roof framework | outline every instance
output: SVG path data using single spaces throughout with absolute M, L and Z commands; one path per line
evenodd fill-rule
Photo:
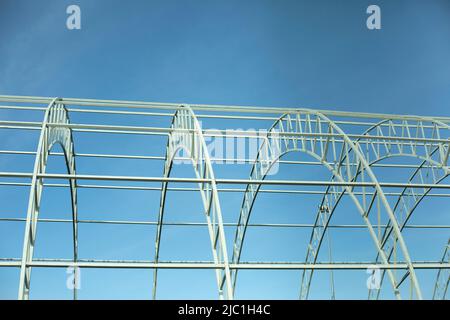
M 31 131 L 39 132 L 38 150 L 0 150 L 0 156 L 35 157 L 33 172 L 0 171 L 0 187 L 29 187 L 29 201 L 25 218 L 1 217 L 0 223 L 23 221 L 25 225 L 22 257 L 0 258 L 0 267 L 20 268 L 18 299 L 29 299 L 31 287 L 31 269 L 40 267 L 121 268 L 154 269 L 152 297 L 157 299 L 158 269 L 214 269 L 219 299 L 233 299 L 240 269 L 301 270 L 299 281 L 299 299 L 308 299 L 315 270 L 357 270 L 378 267 L 381 271 L 381 281 L 388 281 L 395 298 L 429 299 L 422 292 L 417 270 L 432 269 L 437 273 L 432 299 L 447 299 L 450 268 L 448 243 L 436 243 L 436 247 L 442 247 L 443 257 L 435 261 L 413 261 L 403 231 L 410 229 L 434 229 L 449 233 L 450 221 L 435 225 L 413 225 L 408 223 L 415 210 L 424 198 L 447 198 L 450 187 L 445 181 L 449 174 L 450 130 L 450 117 L 437 117 L 362 113 L 294 108 L 271 108 L 81 99 L 10 96 L 0 96 L 0 109 L 12 112 L 36 112 L 42 116 L 40 121 L 0 120 L 0 130 Z M 78 225 L 93 224 L 156 225 L 155 254 L 153 261 L 85 260 L 78 258 Z M 77 192 L 80 188 L 139 190 L 161 192 L 157 221 L 82 220 L 78 218 L 78 201 Z M 311 230 L 304 261 L 294 262 L 242 262 L 241 257 L 248 227 L 293 228 L 307 228 Z M 312 224 L 251 223 L 250 218 L 259 193 L 318 195 L 322 197 Z M 88 132 L 93 134 L 150 135 L 165 138 L 168 144 L 162 154 L 148 155 L 126 154 L 77 153 L 73 134 L 77 132 Z M 207 226 L 210 239 L 212 261 L 160 261 L 159 256 L 164 225 Z M 345 261 L 324 263 L 318 260 L 320 250 L 328 240 L 328 231 L 334 228 L 367 230 L 376 251 L 372 261 Z M 161 176 L 130 176 L 79 174 L 76 169 L 76 158 L 159 160 L 164 162 Z M 68 223 L 72 224 L 73 260 L 33 258 L 39 223 Z M 200 192 L 205 222 L 201 223 L 164 221 L 167 191 L 186 192 Z M 45 187 L 70 188 L 72 219 L 39 219 L 42 194 Z M 206 143 L 209 139 L 231 137 L 258 141 L 256 156 L 213 157 Z M 72 114 L 130 116 L 145 118 L 171 119 L 170 126 L 141 126 L 116 124 L 72 123 L 69 118 Z M 293 167 L 322 166 L 330 172 L 330 180 L 267 179 L 274 167 L 281 164 Z M 214 171 L 214 163 L 231 161 L 248 164 L 252 168 L 245 179 L 218 178 Z M 242 201 L 237 221 L 224 222 L 220 198 L 223 193 L 241 193 Z M 347 197 L 361 218 L 354 224 L 333 224 L 331 220 L 340 202 Z M 190 161 L 195 172 L 195 179 L 170 176 L 175 161 Z M 381 181 L 377 173 L 381 169 L 407 170 L 411 173 L 406 181 Z M 46 172 L 49 156 L 64 157 L 67 173 L 50 174 Z M 290 153 L 306 154 L 314 160 L 283 160 Z M 205 127 L 203 120 L 212 120 L 221 125 L 219 130 Z M 381 290 L 368 289 L 368 299 L 379 299 Z M 245 129 L 233 129 L 235 120 L 250 124 Z M 234 237 L 228 240 L 224 227 L 234 227 Z M 401 286 L 409 286 L 409 296 L 402 296 Z M 388 161 L 396 158 L 417 160 L 400 162 Z M 51 151 L 54 145 L 60 145 L 62 152 Z M 77 300 L 77 289 L 72 297 Z

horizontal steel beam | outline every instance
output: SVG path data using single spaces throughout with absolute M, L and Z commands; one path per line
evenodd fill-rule
M 79 260 L 76 262 L 69 260 L 45 259 L 40 260 L 36 259 L 26 265 L 33 267 L 44 267 L 48 268 L 53 267 L 104 268 L 147 269 L 221 269 L 225 268 L 224 264 L 208 262 L 177 262 L 173 261 L 169 262 L 129 261 L 88 260 Z M 230 269 L 265 270 L 363 270 L 376 267 L 380 269 L 407 269 L 408 265 L 404 262 L 385 264 L 377 264 L 365 262 L 345 262 L 323 263 L 310 264 L 291 262 L 259 262 L 255 263 L 249 262 L 240 262 L 242 263 L 229 265 Z M 414 269 L 450 269 L 450 263 L 432 262 L 413 262 Z M 16 259 L 14 260 L 0 260 L 0 267 L 20 267 L 20 261 Z
M 90 130 L 96 130 L 99 132 L 113 132 L 117 133 L 126 132 L 137 132 L 161 134 L 168 134 L 175 131 L 181 133 L 186 132 L 196 134 L 197 132 L 193 129 L 168 128 L 164 127 L 128 126 L 106 125 L 89 124 L 59 123 L 47 123 L 46 125 L 50 127 L 59 127 L 75 129 Z M 348 133 L 346 136 L 352 139 L 358 139 L 360 143 L 367 141 L 387 141 L 422 142 L 428 144 L 434 143 L 439 144 L 446 143 L 450 143 L 448 139 L 391 136 L 385 135 L 379 136 L 360 134 L 354 134 Z M 215 137 L 229 137 L 256 138 L 260 139 L 264 137 L 266 133 L 254 130 L 220 130 L 204 129 L 202 132 L 204 136 Z M 337 133 L 317 132 L 267 132 L 267 136 L 296 137 L 307 137 L 338 138 L 342 138 L 342 134 Z M 40 129 L 42 126 L 42 122 L 5 121 L 0 121 L 0 125 L 8 127 L 20 126 L 35 127 Z
M 66 108 L 71 113 L 86 113 L 103 114 L 133 116 L 163 117 L 173 117 L 173 113 L 156 112 L 134 111 L 115 110 L 95 109 Z M 280 117 L 262 116 L 254 116 L 232 115 L 210 114 L 196 114 L 196 117 L 200 119 L 209 119 L 236 120 L 269 121 L 273 122 L 278 120 Z M 362 127 L 371 127 L 377 125 L 381 127 L 395 127 L 400 128 L 404 125 L 400 123 L 391 123 L 389 124 L 385 123 L 362 121 L 334 120 L 334 122 L 339 125 L 348 125 Z M 0 106 L 0 109 L 36 111 L 44 112 L 47 108 L 43 107 L 18 106 Z M 435 127 L 424 123 L 423 128 L 432 129 Z M 300 122 L 305 122 L 305 119 L 300 119 Z M 437 127 L 442 128 L 439 124 Z
M 107 224 L 130 225 L 145 225 L 154 226 L 158 225 L 158 221 L 138 221 L 116 220 L 89 220 L 83 219 L 81 220 L 77 220 L 77 223 L 86 224 Z M 311 228 L 315 226 L 314 224 L 284 223 L 251 223 L 246 225 L 249 227 L 260 227 L 283 228 Z M 164 222 L 160 225 L 167 226 L 208 226 L 208 224 L 204 222 Z M 405 225 L 404 228 L 415 229 L 450 229 L 450 225 Z M 367 225 L 347 224 L 338 224 L 336 225 L 329 225 L 328 228 L 347 229 L 367 229 Z M 52 223 L 74 223 L 69 219 L 46 219 L 40 218 L 37 222 Z M 0 218 L 0 222 L 25 222 L 26 218 Z M 237 227 L 238 223 L 222 223 L 226 227 Z M 383 229 L 389 227 L 386 225 L 377 225 L 377 228 L 381 228 Z
M 68 105 L 100 107 L 150 109 L 158 109 L 175 110 L 184 103 L 161 103 L 153 102 L 131 101 L 105 100 L 93 99 L 60 98 L 59 102 Z M 241 113 L 255 113 L 272 114 L 295 113 L 300 110 L 307 113 L 312 109 L 292 108 L 278 107 L 280 108 L 268 107 L 240 106 L 225 105 L 188 104 L 194 110 L 199 110 L 216 112 Z M 314 110 L 328 116 L 359 118 L 382 119 L 417 120 L 437 119 L 444 122 L 450 122 L 450 117 L 435 117 L 425 116 L 403 115 L 376 113 L 352 112 L 318 109 Z M 6 102 L 27 103 L 44 104 L 48 105 L 54 98 L 46 97 L 21 96 L 1 95 L 0 101 Z
M 78 157 L 99 158 L 116 159 L 145 160 L 158 160 L 165 161 L 165 156 L 141 155 L 110 154 L 85 153 L 76 153 L 75 156 Z M 411 164 L 402 164 L 380 163 L 375 163 L 370 165 L 372 167 L 395 168 L 416 169 L 420 167 L 420 164 L 415 165 Z M 212 163 L 218 162 L 233 163 L 231 162 L 242 163 L 254 163 L 256 159 L 244 158 L 223 158 L 211 157 Z M 316 161 L 305 161 L 283 160 L 278 160 L 277 163 L 295 165 L 310 165 L 323 166 L 324 163 Z M 0 154 L 15 155 L 30 155 L 35 156 L 37 152 L 33 151 L 9 150 L 0 150 Z M 50 156 L 64 156 L 64 153 L 58 152 L 50 152 Z M 184 157 L 175 157 L 174 160 L 181 161 L 186 160 L 190 160 L 190 158 Z M 349 163 L 350 166 L 357 166 L 357 163 Z M 327 165 L 332 165 L 334 164 L 328 161 Z
M 161 191 L 161 187 L 131 186 L 109 185 L 87 184 L 77 184 L 77 188 L 94 189 L 121 190 L 148 191 Z M 285 194 L 317 195 L 332 194 L 340 195 L 340 192 L 328 192 L 317 190 L 294 190 L 272 189 L 260 189 L 259 192 L 262 193 Z M 0 186 L 9 187 L 28 187 L 32 185 L 30 183 L 12 182 L 0 182 Z M 169 187 L 167 191 L 184 192 L 197 192 L 201 190 L 198 188 Z M 241 193 L 247 190 L 243 188 L 218 188 L 217 191 L 224 193 Z M 71 186 L 67 184 L 44 183 L 44 187 L 57 188 L 67 188 Z M 426 197 L 450 197 L 450 193 L 435 193 L 429 192 Z M 399 192 L 384 192 L 385 196 L 389 196 L 396 197 L 402 194 Z M 373 192 L 365 192 L 365 193 L 353 191 L 353 195 L 361 195 L 372 196 Z M 344 192 L 343 196 L 348 196 L 348 194 Z
M 317 181 L 307 180 L 303 181 L 297 180 L 262 180 L 240 179 L 220 179 L 190 178 L 162 177 L 123 176 L 97 175 L 45 174 L 38 174 L 37 178 L 58 179 L 91 180 L 108 181 L 152 182 L 194 183 L 211 183 L 214 181 L 218 184 L 241 184 L 246 185 L 250 184 L 265 185 L 279 185 L 296 186 L 300 185 L 307 186 L 333 186 L 370 187 L 376 187 L 376 184 L 372 182 L 357 182 L 323 181 Z M 450 189 L 450 185 L 446 184 L 407 183 L 387 182 L 379 182 L 380 187 L 393 188 L 421 188 L 426 189 L 430 188 L 443 189 Z M 32 173 L 8 172 L 0 172 L 0 177 L 9 178 L 32 178 Z

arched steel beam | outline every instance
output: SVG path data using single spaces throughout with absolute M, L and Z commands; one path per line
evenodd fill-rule
M 29 299 L 31 275 L 31 267 L 28 265 L 32 262 L 35 245 L 37 224 L 40 207 L 40 203 L 43 190 L 43 179 L 39 179 L 37 175 L 45 173 L 49 152 L 55 144 L 60 144 L 64 152 L 67 171 L 71 174 L 76 175 L 74 145 L 71 130 L 63 127 L 49 127 L 48 123 L 60 123 L 65 124 L 69 123 L 69 118 L 68 113 L 64 106 L 55 98 L 49 105 L 45 113 L 38 145 L 31 184 L 26 222 L 19 283 L 18 300 Z M 73 228 L 73 249 L 74 261 L 78 260 L 78 241 L 77 218 L 77 191 L 75 178 L 70 180 L 70 182 Z M 77 271 L 75 268 L 74 283 L 74 299 L 77 299 L 77 286 L 78 276 Z
M 450 278 L 450 269 L 439 269 L 434 289 L 433 296 L 433 300 L 445 300 L 449 286 Z M 447 245 L 445 246 L 444 253 L 441 260 L 442 263 L 446 263 L 450 262 L 450 240 L 449 238 Z
M 431 145 L 424 148 L 426 159 L 421 163 L 408 180 L 411 184 L 418 182 L 437 185 L 450 175 L 450 169 L 448 165 L 448 157 L 450 150 L 450 146 L 441 143 L 433 149 Z M 397 214 L 400 225 L 400 230 L 403 230 L 415 209 L 431 190 L 433 188 L 428 188 L 417 194 L 411 188 L 405 187 L 401 193 L 394 207 L 394 212 L 400 211 L 401 214 Z M 450 130 L 448 125 L 436 120 L 431 121 L 433 127 L 430 138 L 441 138 L 441 133 L 442 129 L 447 130 L 447 137 Z M 387 228 L 384 229 L 383 240 L 383 246 L 387 246 L 389 259 L 392 255 L 395 249 L 388 245 L 393 243 L 388 241 L 392 233 L 392 230 L 388 222 Z M 381 290 L 369 290 L 369 298 L 378 300 Z M 424 124 L 422 120 L 417 126 L 421 127 L 420 131 L 423 137 L 425 134 Z M 384 271 L 382 272 L 380 288 L 384 278 Z M 401 280 L 402 282 L 409 275 L 406 273 Z M 379 261 L 378 255 L 375 261 Z
M 216 269 L 216 276 L 220 299 L 233 299 L 233 292 L 231 284 L 231 277 L 222 216 L 218 192 L 214 174 L 210 158 L 204 137 L 199 123 L 192 110 L 189 106 L 180 106 L 173 118 L 170 133 L 166 150 L 166 158 L 163 177 L 169 177 L 174 161 L 175 156 L 179 150 L 184 150 L 192 163 L 197 178 L 206 179 L 210 179 L 212 183 L 199 183 L 200 190 L 210 237 L 214 262 L 224 264 L 224 269 Z M 163 181 L 161 195 L 155 246 L 155 262 L 158 262 L 160 249 L 161 237 L 166 195 L 168 183 Z M 156 299 L 157 281 L 157 270 L 155 267 L 153 282 L 153 299 Z
M 373 126 L 364 132 L 363 135 L 377 136 L 382 139 L 376 141 L 376 144 L 368 140 L 362 144 L 365 148 L 365 156 L 370 166 L 384 159 L 399 156 L 405 156 L 414 157 L 423 160 L 422 164 L 418 167 L 423 169 L 425 164 L 429 164 L 429 168 L 437 168 L 443 171 L 443 178 L 448 175 L 449 170 L 446 165 L 448 158 L 448 146 L 440 145 L 434 149 L 432 145 L 421 148 L 414 142 L 406 143 L 401 138 L 416 137 L 425 138 L 429 133 L 433 138 L 440 137 L 439 130 L 444 129 L 448 130 L 450 126 L 438 121 L 431 121 L 433 130 L 430 134 L 425 128 L 424 121 L 418 120 L 413 124 L 409 121 L 403 120 L 400 124 L 395 122 L 394 120 L 386 119 Z M 312 231 L 305 261 L 314 263 L 317 259 L 321 244 L 329 222 L 334 211 L 343 195 L 345 190 L 337 197 L 331 197 L 329 193 L 332 189 L 328 187 L 319 206 L 313 230 Z M 388 226 L 383 237 L 381 237 L 381 248 L 387 252 L 388 259 L 392 254 L 396 240 L 389 221 Z M 405 188 L 399 197 L 393 210 L 395 216 L 397 216 L 399 211 L 404 210 L 407 204 L 412 204 L 405 201 L 409 195 L 416 197 L 412 189 Z M 310 285 L 314 270 L 303 270 L 300 297 L 304 299 L 308 297 Z M 417 204 L 417 199 L 414 198 L 416 203 L 408 212 L 407 217 L 404 221 L 400 222 L 400 231 L 402 230 Z M 388 137 L 400 137 L 398 141 L 390 139 L 385 141 L 381 138 L 386 135 L 383 129 L 388 130 Z M 419 171 L 418 177 L 422 177 L 422 172 L 418 168 L 408 181 L 411 182 Z M 354 180 L 356 180 L 362 171 L 360 169 L 355 175 Z M 389 248 L 388 237 L 392 236 L 392 243 Z M 318 240 L 314 241 L 315 234 L 319 234 Z M 371 290 L 372 293 L 376 291 L 379 295 L 379 290 Z M 382 279 L 384 279 L 385 270 L 383 270 Z M 437 178 L 431 183 L 438 183 Z M 346 156 L 341 162 L 347 161 Z M 399 206 L 400 201 L 405 205 Z M 429 189 L 420 199 L 430 191 Z M 434 171 L 432 177 L 436 177 Z M 398 130 L 399 124 L 402 129 Z M 324 207 L 327 212 L 323 213 Z M 312 256 L 310 251 L 315 252 Z M 420 154 L 421 150 L 424 155 Z M 336 178 L 333 176 L 332 181 Z
M 394 207 L 394 211 L 398 219 L 401 232 L 404 229 L 412 214 L 420 203 L 428 194 L 433 188 L 427 188 L 417 194 L 412 188 L 405 187 L 402 191 Z M 416 170 L 409 179 L 409 183 L 413 184 L 417 181 L 423 181 L 427 180 L 429 184 L 433 184 L 437 185 L 450 175 L 450 171 L 448 166 L 438 168 L 443 170 L 437 174 L 433 166 L 437 164 L 436 163 L 424 161 Z M 388 257 L 390 259 L 395 250 L 392 244 L 394 239 L 389 240 L 391 236 L 392 239 L 392 229 L 389 222 L 384 230 L 382 238 L 382 243 L 384 250 L 388 252 Z M 380 290 L 369 290 L 369 299 L 378 299 L 381 291 L 382 283 L 384 279 L 384 269 L 382 273 L 380 285 Z M 407 273 L 399 280 L 403 282 L 409 274 Z M 431 175 L 427 173 L 423 175 L 423 173 L 428 171 L 432 171 Z M 379 257 L 377 256 L 375 261 L 379 262 Z
M 273 164 L 277 162 L 281 155 L 293 151 L 298 151 L 307 153 L 319 160 L 330 170 L 337 179 L 343 182 L 352 181 L 358 171 L 363 171 L 362 178 L 366 177 L 375 184 L 375 190 L 370 199 L 363 195 L 362 204 L 349 186 L 333 186 L 333 194 L 339 194 L 339 190 L 347 192 L 354 202 L 364 221 L 380 255 L 385 263 L 388 259 L 380 247 L 379 240 L 368 217 L 372 204 L 379 201 L 392 224 L 405 260 L 410 271 L 417 297 L 422 298 L 421 292 L 407 248 L 401 234 L 393 212 L 385 196 L 383 191 L 362 152 L 359 145 L 355 144 L 335 123 L 320 113 L 315 111 L 305 109 L 293 114 L 285 114 L 276 121 L 269 131 L 268 137 L 263 143 L 258 153 L 250 175 L 250 179 L 259 180 L 265 178 Z M 235 237 L 232 262 L 235 263 L 239 262 L 244 238 L 251 211 L 259 189 L 261 185 L 248 185 L 244 196 Z M 297 132 L 311 134 L 312 138 L 285 135 L 289 132 L 293 133 Z M 337 133 L 342 140 L 341 153 L 337 153 L 339 144 L 334 137 Z M 329 133 L 327 140 L 317 138 L 316 133 Z M 395 288 L 395 280 L 389 269 L 391 283 Z M 233 274 L 233 286 L 236 282 L 237 270 Z M 273 151 L 274 147 L 269 146 L 269 141 L 280 149 Z M 281 137 L 274 134 L 276 132 L 282 132 Z M 315 234 L 315 240 L 321 237 Z M 340 161 L 345 158 L 346 162 Z

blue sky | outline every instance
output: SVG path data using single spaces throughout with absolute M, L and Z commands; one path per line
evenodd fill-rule
M 193 1 L 33 1 L 1 0 L 0 8 L 0 94 L 77 97 L 88 98 L 266 106 L 310 107 L 341 110 L 450 116 L 450 1 L 263 1 Z M 151 259 L 153 254 L 154 227 L 84 226 L 80 227 L 80 255 L 84 258 L 125 259 Z M 80 216 L 84 218 L 137 219 L 155 220 L 159 201 L 159 193 L 82 190 L 80 194 Z M 117 271 L 84 270 L 80 298 L 150 298 L 151 271 Z M 309 236 L 309 230 L 270 230 L 249 231 L 245 260 L 303 260 L 304 242 Z M 246 272 L 241 273 L 237 298 L 297 298 L 299 272 Z M 164 298 L 216 298 L 214 275 L 211 271 L 161 271 L 159 297 Z M 77 152 L 161 154 L 165 142 L 162 138 L 117 136 L 94 137 L 87 134 L 76 134 Z M 206 228 L 195 229 L 167 227 L 167 248 L 160 259 L 189 260 L 211 259 Z M 319 199 L 261 195 L 254 210 L 261 212 L 252 218 L 256 222 L 310 222 L 313 216 L 295 215 L 295 205 L 299 200 L 305 210 L 314 212 Z M 80 159 L 77 166 L 82 173 L 121 174 L 154 176 L 162 173 L 162 162 L 153 163 Z M 40 224 L 36 257 L 70 258 L 71 225 Z M 70 298 L 65 286 L 65 270 L 33 270 L 32 298 Z M 374 250 L 356 242 L 367 237 L 363 230 L 351 234 L 336 231 L 335 259 L 373 259 Z M 404 236 L 419 248 L 413 257 L 438 260 L 449 232 L 418 231 Z M 168 205 L 168 220 L 202 221 L 199 195 L 176 194 L 179 200 Z M 20 256 L 23 224 L 0 222 L 0 257 Z M 27 189 L 0 190 L 1 215 L 23 217 L 26 210 Z M 68 217 L 68 190 L 45 190 L 42 217 Z M 356 272 L 350 283 L 346 272 L 335 275 L 339 289 L 338 298 L 365 297 L 365 271 Z M 2 130 L 0 137 L 1 149 L 36 150 L 38 134 L 34 133 L 18 136 L 18 132 Z M 414 223 L 449 223 L 444 218 L 445 201 L 426 200 Z M 16 298 L 18 270 L 1 269 L 0 274 L 0 298 Z M 366 7 L 371 4 L 379 4 L 382 14 L 382 30 L 371 31 L 366 28 Z M 82 30 L 66 29 L 66 7 L 71 4 L 79 4 L 82 14 Z M 33 158 L 16 160 L 1 157 L 0 171 L 31 171 Z M 242 195 L 223 194 L 225 221 L 234 222 Z M 71 121 L 79 123 L 119 123 L 119 117 L 74 114 Z M 328 273 L 318 276 L 311 296 L 323 299 L 329 296 Z M 218 175 L 246 177 L 251 167 L 243 165 L 218 169 Z M 0 112 L 1 119 L 40 120 L 43 114 Z M 125 124 L 146 125 L 167 125 L 171 119 L 157 119 L 152 123 L 142 118 L 128 117 Z M 299 177 L 330 177 L 324 168 L 294 174 Z M 423 289 L 429 297 L 435 273 L 423 275 Z M 49 172 L 64 172 L 62 160 L 55 157 L 49 164 Z M 343 205 L 335 223 L 344 219 L 351 205 Z M 174 175 L 193 175 L 187 168 L 176 168 Z M 283 214 L 274 216 L 268 213 L 278 211 L 278 203 L 283 203 Z M 279 178 L 287 177 L 292 173 L 282 167 Z M 427 215 L 431 207 L 437 216 Z

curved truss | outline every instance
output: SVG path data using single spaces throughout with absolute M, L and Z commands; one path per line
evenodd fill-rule
M 29 198 L 25 230 L 23 251 L 21 263 L 20 278 L 18 297 L 20 299 L 29 299 L 31 272 L 31 268 L 29 265 L 32 261 L 35 244 L 37 224 L 40 207 L 40 203 L 43 190 L 43 180 L 37 175 L 45 173 L 49 154 L 50 151 L 55 144 L 60 144 L 63 150 L 68 173 L 72 175 L 76 174 L 74 145 L 71 130 L 66 127 L 52 126 L 48 124 L 68 124 L 69 120 L 68 113 L 63 104 L 58 103 L 58 99 L 54 99 L 47 107 L 42 125 L 34 167 Z M 76 181 L 71 179 L 70 184 L 72 212 L 73 230 L 73 251 L 74 261 L 78 260 L 78 242 L 77 219 L 77 194 Z M 77 273 L 75 268 L 74 287 L 74 299 L 77 299 Z
M 272 166 L 283 154 L 294 151 L 306 152 L 317 159 L 332 172 L 334 177 L 341 182 L 354 182 L 359 175 L 363 182 L 367 179 L 375 184 L 375 189 L 370 198 L 364 192 L 360 201 L 350 186 L 335 186 L 331 188 L 335 197 L 341 192 L 347 192 L 351 197 L 362 217 L 384 263 L 388 263 L 388 258 L 380 246 L 381 244 L 368 217 L 374 203 L 380 203 L 379 210 L 383 209 L 391 223 L 409 270 L 415 291 L 418 298 L 422 297 L 419 286 L 409 254 L 393 212 L 373 172 L 364 156 L 360 145 L 353 142 L 335 123 L 319 112 L 308 110 L 300 110 L 294 114 L 285 114 L 273 125 L 269 131 L 267 139 L 262 144 L 257 156 L 250 175 L 250 180 L 257 180 L 264 179 Z M 245 192 L 235 236 L 232 263 L 239 262 L 246 229 L 254 202 L 260 187 L 249 184 Z M 322 237 L 317 228 L 315 228 L 313 239 L 316 249 L 318 242 Z M 395 279 L 392 271 L 388 270 L 389 277 L 395 289 Z M 274 154 L 274 148 L 269 146 L 270 139 L 273 145 L 279 146 L 278 154 Z M 308 250 L 311 256 L 317 256 L 314 247 L 310 246 Z M 237 270 L 233 274 L 233 286 L 236 282 Z M 281 137 L 275 134 L 276 132 L 283 133 Z M 326 209 L 323 214 L 330 215 Z M 336 136 L 343 140 L 338 141 Z
M 433 295 L 433 299 L 436 300 L 445 300 L 446 298 L 450 280 L 450 270 L 448 269 L 439 269 L 436 281 Z M 441 260 L 442 263 L 449 262 L 450 262 L 450 238 L 445 248 L 443 256 Z
M 410 140 L 411 138 L 424 139 L 429 135 L 433 138 L 440 139 L 442 129 L 449 130 L 450 126 L 438 121 L 426 121 L 418 120 L 413 122 L 404 120 L 397 124 L 394 120 L 385 120 L 369 128 L 363 135 L 380 138 L 376 140 L 365 140 L 361 145 L 364 150 L 364 154 L 370 166 L 384 159 L 399 156 L 415 157 L 424 161 L 415 171 L 407 183 L 425 183 L 436 184 L 443 180 L 450 172 L 446 164 L 448 159 L 448 146 L 440 144 L 435 148 L 433 143 L 423 146 L 419 146 Z M 317 259 L 323 238 L 331 218 L 345 191 L 341 192 L 336 198 L 335 188 L 328 187 L 319 207 L 316 217 L 305 259 L 307 263 L 315 263 Z M 418 195 L 412 188 L 404 187 L 393 209 L 394 214 L 399 224 L 400 230 L 404 228 L 412 213 L 419 203 L 431 189 L 426 190 Z M 381 247 L 386 253 L 387 257 L 391 259 L 397 239 L 392 231 L 391 221 L 389 221 L 381 238 L 379 234 Z M 310 284 L 314 270 L 303 270 L 300 298 L 304 299 L 308 298 Z M 369 294 L 370 298 L 378 297 L 380 290 L 371 289 Z M 398 288 L 408 275 L 408 271 L 399 283 L 397 282 L 394 289 L 398 297 Z M 361 170 L 355 174 L 355 179 L 361 174 Z M 385 272 L 383 269 L 381 282 L 384 278 Z M 378 263 L 380 257 L 378 253 L 376 260 Z M 389 135 L 389 140 L 383 138 Z M 337 178 L 333 176 L 331 180 L 333 181 Z M 400 140 L 395 140 L 391 138 L 396 137 Z M 341 162 L 346 161 L 346 156 Z
M 209 179 L 212 183 L 199 183 L 199 186 L 210 237 L 214 262 L 224 264 L 224 269 L 216 269 L 216 276 L 220 299 L 232 299 L 233 295 L 229 265 L 219 197 L 210 158 L 200 125 L 192 110 L 189 106 L 181 106 L 176 112 L 173 118 L 166 151 L 166 157 L 163 177 L 169 177 L 175 157 L 178 151 L 182 149 L 187 153 L 192 162 L 197 178 L 202 179 Z M 155 262 L 158 262 L 160 246 L 162 227 L 168 183 L 163 181 L 161 195 L 155 246 Z M 153 282 L 153 299 L 156 299 L 157 279 L 157 268 L 155 268 Z
M 408 184 L 421 183 L 437 185 L 450 175 L 450 169 L 444 161 L 448 161 L 442 157 L 442 159 L 431 160 L 433 159 L 424 160 L 418 168 L 414 172 L 408 180 Z M 400 230 L 403 231 L 412 214 L 420 203 L 433 188 L 426 188 L 415 193 L 413 188 L 404 187 L 394 207 L 394 211 L 400 226 Z M 388 221 L 387 227 L 384 231 L 382 238 L 383 249 L 389 253 L 389 259 L 395 252 L 395 243 L 392 234 L 392 229 Z M 381 290 L 369 290 L 369 298 L 378 300 Z M 446 153 L 436 152 L 442 148 L 444 150 L 445 146 L 440 146 L 430 152 L 430 156 L 444 154 Z M 409 274 L 405 273 L 399 282 L 398 287 L 407 278 Z M 382 271 L 381 283 L 383 282 L 384 276 L 384 271 Z M 379 256 L 377 256 L 376 261 L 379 262 Z

